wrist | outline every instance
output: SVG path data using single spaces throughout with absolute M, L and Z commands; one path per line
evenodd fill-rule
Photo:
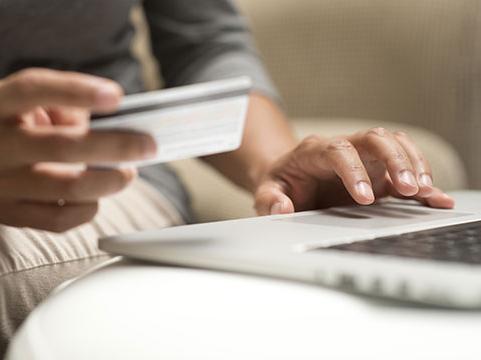
M 248 171 L 249 186 L 248 190 L 253 194 L 255 194 L 257 190 L 264 180 L 268 175 L 273 166 L 274 162 L 267 162 L 262 164 L 258 164 L 255 166 L 251 166 Z

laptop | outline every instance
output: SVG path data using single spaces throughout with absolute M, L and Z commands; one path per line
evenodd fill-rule
M 109 252 L 138 259 L 169 264 L 282 278 L 312 283 L 358 293 L 446 307 L 467 308 L 481 308 L 481 192 L 458 192 L 452 194 L 458 203 L 455 210 L 432 209 L 410 201 L 387 199 L 370 206 L 336 207 L 322 210 L 182 226 L 110 237 L 100 239 L 100 248 Z

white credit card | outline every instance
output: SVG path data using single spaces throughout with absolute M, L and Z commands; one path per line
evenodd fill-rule
M 114 167 L 129 165 L 142 166 L 188 158 L 208 155 L 235 150 L 240 146 L 242 139 L 252 83 L 248 76 L 230 79 L 210 82 L 151 92 L 126 96 L 123 100 L 117 112 L 109 115 L 92 116 L 91 127 L 92 131 L 111 130 L 121 130 L 148 133 L 157 141 L 157 156 L 150 160 L 133 162 L 90 164 L 95 166 Z

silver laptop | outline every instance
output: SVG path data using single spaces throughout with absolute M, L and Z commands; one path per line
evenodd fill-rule
M 457 202 L 456 210 L 440 210 L 424 207 L 413 202 L 389 199 L 368 207 L 356 206 L 332 208 L 325 210 L 183 226 L 100 239 L 100 247 L 106 251 L 139 259 L 170 264 L 255 274 L 290 279 L 343 289 L 347 291 L 443 306 L 466 308 L 481 308 L 481 192 L 461 192 L 453 194 Z

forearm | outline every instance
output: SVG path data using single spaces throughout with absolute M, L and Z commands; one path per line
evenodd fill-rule
M 205 157 L 204 160 L 238 185 L 252 192 L 255 191 L 262 175 L 269 166 L 281 156 L 294 148 L 297 142 L 284 114 L 275 103 L 266 97 L 258 94 L 252 94 L 251 98 L 242 145 L 237 151 Z

